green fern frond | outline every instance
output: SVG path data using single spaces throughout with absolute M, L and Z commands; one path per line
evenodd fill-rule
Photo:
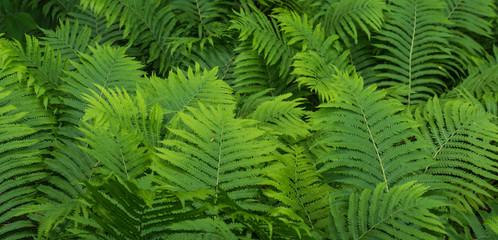
M 52 130 L 56 122 L 44 107 L 31 88 L 26 88 L 28 69 L 17 61 L 18 57 L 10 49 L 0 48 L 0 104 L 0 235 L 1 239 L 26 239 L 35 233 L 32 228 L 36 226 L 32 219 L 28 218 L 24 215 L 20 216 L 18 213 L 19 209 L 33 204 L 38 194 L 36 186 L 49 174 L 43 170 L 42 156 L 47 153 L 46 149 L 52 145 Z M 6 40 L 0 38 L 0 46 L 4 46 Z
M 182 30 L 178 28 L 176 18 L 172 11 L 170 6 L 165 6 L 158 0 L 81 0 L 83 9 L 89 7 L 99 16 L 106 15 L 108 27 L 119 20 L 120 26 L 124 26 L 123 36 L 128 38 L 130 42 L 137 46 L 147 55 L 146 60 L 147 64 L 153 62 L 161 74 L 167 72 L 172 64 L 169 57 L 169 37 L 177 37 Z
M 195 69 L 189 68 L 186 74 L 178 68 L 176 73 L 171 70 L 166 80 L 153 76 L 149 78 L 149 84 L 144 86 L 144 95 L 149 107 L 159 104 L 166 113 L 165 124 L 168 126 L 173 120 L 176 115 L 188 107 L 195 107 L 200 103 L 207 105 L 215 105 L 228 106 L 234 103 L 231 87 L 223 81 L 217 78 L 218 68 L 215 68 L 209 71 L 204 69 L 201 73 L 200 65 L 196 63 Z
M 471 211 L 473 207 L 484 206 L 483 199 L 493 198 L 498 189 L 490 182 L 498 180 L 498 167 L 496 163 L 498 156 L 498 148 L 495 141 L 498 137 L 498 127 L 490 121 L 492 117 L 477 106 L 457 100 L 440 101 L 437 97 L 429 101 L 425 106 L 418 109 L 416 115 L 421 126 L 420 130 L 423 136 L 431 145 L 431 152 L 436 164 L 427 168 L 425 172 L 442 182 L 437 186 L 444 190 L 446 195 L 450 195 L 449 192 L 454 192 L 453 200 L 463 204 L 465 208 Z
M 270 129 L 278 134 L 286 135 L 295 140 L 301 139 L 310 135 L 310 126 L 302 119 L 309 114 L 300 106 L 305 99 L 301 99 L 285 100 L 292 96 L 291 93 L 279 96 L 272 100 L 264 102 L 257 107 L 253 113 L 247 117 L 263 122 L 262 127 Z
M 33 86 L 33 89 L 38 97 L 43 96 L 45 106 L 47 106 L 48 98 L 50 98 L 53 93 L 62 83 L 61 77 L 65 75 L 63 71 L 67 69 L 67 64 L 61 56 L 49 46 L 42 47 L 37 38 L 26 35 L 26 44 L 24 45 L 18 42 L 1 41 L 0 46 L 2 48 L 10 49 L 10 54 L 11 60 L 15 61 L 20 65 L 25 66 L 27 71 L 30 75 L 27 84 L 28 87 Z
M 386 22 L 381 32 L 375 38 L 381 42 L 373 45 L 385 51 L 385 53 L 377 57 L 385 62 L 376 67 L 382 80 L 378 82 L 379 87 L 407 86 L 406 92 L 400 100 L 408 106 L 423 102 L 441 91 L 447 86 L 443 80 L 447 73 L 447 64 L 451 57 L 448 51 L 448 40 L 451 36 L 443 25 L 446 21 L 440 9 L 445 6 L 441 0 L 401 0 L 397 1 L 390 1 Z
M 448 205 L 442 201 L 423 196 L 427 191 L 427 187 L 413 182 L 409 182 L 404 184 L 396 186 L 385 192 L 386 187 L 386 183 L 381 183 L 376 186 L 374 190 L 366 189 L 360 193 L 356 192 L 343 196 L 334 193 L 330 195 L 330 209 L 332 217 L 331 238 L 336 239 L 407 239 L 405 240 L 417 239 L 423 240 L 430 239 L 441 239 L 441 234 L 445 233 L 443 226 L 439 219 L 431 210 Z
M 86 110 L 82 120 L 90 122 L 96 126 L 108 127 L 118 124 L 119 128 L 134 131 L 142 138 L 146 146 L 151 150 L 155 147 L 159 147 L 159 142 L 163 137 L 163 121 L 165 113 L 157 104 L 149 108 L 140 89 L 134 98 L 125 90 L 116 89 L 116 91 L 105 89 L 99 86 L 100 94 L 93 91 L 93 95 L 84 96 L 89 106 Z
M 185 194 L 181 192 L 175 192 L 168 189 L 158 189 L 151 186 L 149 177 L 135 180 L 124 181 L 114 177 L 108 177 L 101 183 L 86 183 L 88 191 L 84 198 L 91 208 L 89 219 L 80 218 L 75 220 L 79 224 L 85 225 L 90 224 L 96 225 L 97 229 L 92 229 L 91 225 L 85 231 L 88 236 L 92 236 L 98 239 L 172 239 L 197 236 L 203 239 L 237 239 L 229 230 L 227 225 L 219 220 L 209 218 L 203 212 L 203 208 L 193 210 L 190 206 L 193 201 L 205 200 L 207 196 L 201 192 L 194 192 Z M 185 199 L 186 195 L 196 196 L 192 199 Z
M 69 22 L 67 19 L 66 22 L 60 22 L 59 25 L 55 31 L 51 30 L 46 30 L 42 29 L 45 35 L 43 39 L 46 45 L 50 45 L 57 52 L 61 55 L 63 59 L 67 59 L 74 62 L 79 62 L 80 53 L 90 53 L 90 48 L 88 47 L 95 45 L 95 39 L 93 39 L 91 35 L 91 31 L 88 27 L 80 25 L 76 21 L 74 24 Z M 73 66 L 70 65 L 68 70 L 74 70 Z
M 447 26 L 449 27 L 453 33 L 453 37 L 449 39 L 451 44 L 471 54 L 466 55 L 461 53 L 458 55 L 460 56 L 468 58 L 472 56 L 479 56 L 483 51 L 482 46 L 476 41 L 475 37 L 468 36 L 470 33 L 487 37 L 491 37 L 492 31 L 492 24 L 489 20 L 496 17 L 495 1 L 491 0 L 445 0 L 447 6 L 443 10 L 447 19 L 452 23 Z
M 208 37 L 211 35 L 217 35 L 226 30 L 229 22 L 228 18 L 231 8 L 234 3 L 226 0 L 174 0 L 169 3 L 172 9 L 176 13 L 178 21 L 182 24 L 185 24 L 185 31 L 195 33 L 197 37 L 201 38 Z
M 291 218 L 295 218 L 294 213 L 301 219 L 295 219 L 303 221 L 312 229 L 324 231 L 328 227 L 329 209 L 327 199 L 328 195 L 332 192 L 332 188 L 327 185 L 322 183 L 322 180 L 316 169 L 312 160 L 304 151 L 303 147 L 295 146 L 291 146 L 286 152 L 278 157 L 278 162 L 271 167 L 267 174 L 270 178 L 268 185 L 272 186 L 276 189 L 269 188 L 263 192 L 268 197 L 275 199 L 282 205 L 274 209 L 272 214 L 279 214 L 287 215 Z M 286 213 L 286 208 L 290 209 L 292 213 Z
M 423 150 L 428 146 L 422 142 L 416 129 L 418 125 L 406 112 L 406 108 L 399 101 L 392 99 L 386 99 L 386 92 L 382 90 L 377 90 L 374 85 L 363 88 L 363 80 L 356 75 L 351 76 L 343 75 L 335 86 L 337 97 L 328 103 L 322 104 L 320 110 L 311 114 L 311 123 L 314 129 L 318 131 L 319 136 L 315 141 L 314 146 L 325 147 L 329 151 L 318 158 L 318 163 L 320 167 L 320 171 L 324 173 L 328 181 L 353 186 L 360 189 L 376 187 L 379 182 L 385 183 L 386 191 L 393 186 L 406 181 L 407 179 L 431 164 L 431 156 Z
M 323 20 L 323 25 L 329 34 L 337 34 L 347 45 L 351 45 L 349 42 L 349 36 L 353 39 L 355 44 L 357 44 L 359 34 L 357 28 L 360 28 L 367 36 L 369 40 L 371 36 L 371 31 L 379 31 L 384 21 L 384 12 L 386 8 L 386 2 L 381 0 L 343 0 L 341 1 L 332 1 L 330 4 Z
M 319 24 L 314 27 L 313 21 L 308 19 L 306 15 L 300 16 L 295 13 L 283 12 L 276 17 L 280 22 L 282 30 L 289 39 L 288 45 L 298 44 L 302 46 L 302 51 L 295 54 L 293 65 L 294 69 L 293 74 L 299 76 L 296 80 L 301 87 L 303 84 L 318 94 L 321 101 L 329 101 L 332 97 L 332 89 L 330 88 L 331 80 L 337 73 L 337 68 L 341 71 L 345 69 L 348 62 L 349 51 L 345 51 L 341 53 L 341 48 L 339 44 L 337 35 L 326 37 L 324 31 Z
M 268 66 L 278 64 L 279 68 L 279 76 L 282 77 L 287 76 L 290 72 L 290 64 L 292 60 L 292 56 L 295 54 L 295 50 L 290 47 L 285 39 L 279 31 L 275 31 L 278 27 L 277 23 L 272 19 L 270 19 L 261 11 L 252 5 L 248 8 L 241 8 L 239 12 L 235 12 L 235 16 L 232 20 L 232 24 L 231 28 L 240 31 L 239 41 L 252 40 L 252 48 L 264 56 L 265 59 Z
M 282 93 L 285 89 L 286 85 L 280 84 L 277 68 L 271 66 L 267 66 L 264 59 L 257 51 L 253 50 L 251 41 L 246 40 L 241 42 L 239 46 L 235 49 L 238 53 L 234 61 L 235 66 L 234 69 L 235 80 L 233 82 L 233 88 L 238 94 L 245 95 L 249 95 L 259 93 L 273 87 L 271 95 L 276 95 Z
M 232 109 L 228 109 L 209 107 L 200 104 L 198 109 L 188 107 L 189 113 L 179 113 L 182 128 L 171 128 L 170 132 L 175 136 L 162 142 L 167 147 L 158 149 L 161 160 L 154 162 L 153 168 L 161 177 L 184 190 L 191 191 L 202 189 L 210 189 L 216 191 L 225 190 L 228 196 L 246 209 L 259 210 L 268 210 L 263 205 L 254 201 L 264 181 L 265 164 L 273 160 L 272 153 L 276 148 L 276 142 L 264 139 L 265 132 L 255 127 L 257 120 L 235 119 Z
M 481 104 L 490 112 L 498 113 L 497 108 L 498 101 L 496 98 L 498 90 L 498 78 L 496 77 L 498 74 L 498 48 L 494 46 L 494 56 L 490 55 L 487 55 L 487 59 L 479 59 L 477 66 L 470 68 L 468 76 L 457 86 L 446 94 L 445 94 L 444 98 L 453 98 L 471 100 L 475 99 L 477 103 Z
M 74 25 L 85 26 L 90 30 L 91 34 L 91 39 L 98 42 L 101 45 L 111 44 L 123 39 L 123 29 L 121 29 L 119 23 L 114 23 L 109 26 L 105 16 L 99 16 L 89 9 L 82 10 L 80 5 L 77 10 L 69 12 L 68 15 L 70 24 Z
M 61 108 L 61 120 L 72 124 L 77 125 L 86 107 L 84 97 L 85 94 L 91 94 L 91 90 L 101 96 L 102 93 L 98 86 L 99 85 L 105 88 L 113 88 L 118 87 L 130 91 L 134 91 L 137 86 L 145 83 L 143 76 L 144 72 L 141 71 L 142 65 L 125 55 L 126 48 L 114 48 L 110 46 L 98 46 L 95 48 L 89 48 L 93 55 L 89 55 L 81 53 L 80 59 L 81 63 L 71 62 L 77 71 L 66 72 L 68 76 L 63 79 L 66 83 L 59 89 L 68 95 L 61 97 L 61 103 L 66 106 Z

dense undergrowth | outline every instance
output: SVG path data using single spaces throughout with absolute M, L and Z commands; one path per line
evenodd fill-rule
M 498 106 L 498 48 L 494 45 L 498 36 L 496 0 L 167 0 L 1 0 L 0 5 L 0 200 L 0 239 L 471 239 L 498 239 Z

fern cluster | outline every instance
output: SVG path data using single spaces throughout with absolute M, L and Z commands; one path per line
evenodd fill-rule
M 498 71 L 498 14 L 495 0 L 197 0 L 63 0 L 0 2 L 0 114 L 0 239 L 498 239 Z

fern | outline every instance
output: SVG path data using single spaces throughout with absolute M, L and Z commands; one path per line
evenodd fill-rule
M 155 76 L 149 78 L 150 83 L 146 85 L 144 89 L 146 100 L 150 106 L 157 104 L 162 107 L 167 114 L 165 124 L 168 125 L 173 121 L 177 113 L 181 112 L 188 107 L 197 107 L 199 102 L 206 105 L 231 105 L 234 101 L 231 89 L 225 82 L 217 79 L 217 75 L 218 69 L 216 68 L 209 71 L 205 70 L 201 73 L 200 65 L 196 64 L 194 69 L 189 68 L 186 74 L 177 68 L 177 73 L 170 71 L 167 81 Z
M 165 73 L 171 65 L 167 57 L 169 53 L 169 45 L 168 38 L 178 36 L 180 29 L 175 28 L 177 21 L 169 6 L 163 6 L 159 0 L 149 0 L 145 1 L 137 0 L 120 0 L 116 1 L 104 0 L 81 0 L 83 9 L 90 7 L 98 16 L 105 15 L 108 22 L 108 27 L 112 25 L 115 21 L 119 20 L 121 26 L 125 26 L 123 36 L 129 38 L 130 42 L 136 45 L 143 51 L 147 52 L 146 63 L 154 62 L 160 73 Z
M 321 179 L 312 161 L 301 146 L 291 146 L 283 155 L 279 156 L 279 160 L 277 164 L 273 165 L 268 175 L 271 179 L 268 185 L 272 186 L 276 189 L 267 189 L 264 194 L 279 201 L 281 205 L 273 210 L 274 214 L 280 213 L 294 219 L 304 221 L 312 229 L 318 229 L 322 231 L 326 231 L 329 214 L 328 202 L 327 201 L 328 194 L 332 192 L 330 186 L 322 184 Z M 288 208 L 292 212 L 287 212 Z
M 350 45 L 349 41 L 349 37 L 353 38 L 355 44 L 358 43 L 358 26 L 367 36 L 369 40 L 371 36 L 371 31 L 379 31 L 384 21 L 384 11 L 386 7 L 385 1 L 377 0 L 343 0 L 341 1 L 330 1 L 328 9 L 323 20 L 324 26 L 329 34 L 336 34 L 348 45 Z
M 480 0 L 476 1 L 460 0 L 446 0 L 447 7 L 444 10 L 446 18 L 451 21 L 451 25 L 449 25 L 450 30 L 454 32 L 453 37 L 449 39 L 454 48 L 457 48 L 457 54 L 463 58 L 462 60 L 468 60 L 467 58 L 481 54 L 483 50 L 482 46 L 478 42 L 467 34 L 470 33 L 486 37 L 490 37 L 491 31 L 491 22 L 488 20 L 496 16 L 495 8 L 493 0 Z
M 417 124 L 405 113 L 405 108 L 399 101 L 391 99 L 387 100 L 385 91 L 375 90 L 375 86 L 363 87 L 362 79 L 355 75 L 351 76 L 343 75 L 336 85 L 337 98 L 327 103 L 321 105 L 321 109 L 311 115 L 312 127 L 320 133 L 320 137 L 315 140 L 314 146 L 324 148 L 328 151 L 319 157 L 320 172 L 324 173 L 329 182 L 344 184 L 361 189 L 366 188 L 372 188 L 383 182 L 387 191 L 394 186 L 406 181 L 415 174 L 420 173 L 423 169 L 431 164 L 430 155 L 422 151 L 428 146 L 420 140 L 420 136 L 416 130 Z
M 276 22 L 270 19 L 258 9 L 252 5 L 249 5 L 249 7 L 240 9 L 240 11 L 235 13 L 236 17 L 232 20 L 232 24 L 231 28 L 239 30 L 240 32 L 239 40 L 244 41 L 248 39 L 252 39 L 252 48 L 264 56 L 267 65 L 271 66 L 278 63 L 279 69 L 279 76 L 282 77 L 286 76 L 290 71 L 289 65 L 291 58 L 294 54 L 294 50 L 287 46 L 287 42 L 279 32 L 275 32 Z
M 78 125 L 79 120 L 83 115 L 85 109 L 84 94 L 90 94 L 92 90 L 100 95 L 102 90 L 97 87 L 97 84 L 105 88 L 120 87 L 129 90 L 135 90 L 137 86 L 140 82 L 144 82 L 143 76 L 143 72 L 139 70 L 143 66 L 125 55 L 125 48 L 113 48 L 109 46 L 99 46 L 90 49 L 93 55 L 89 55 L 81 53 L 80 59 L 81 63 L 71 62 L 77 71 L 67 72 L 67 77 L 63 79 L 66 83 L 59 89 L 69 97 L 61 97 L 61 102 L 64 106 L 61 112 L 61 120 L 70 123 L 74 125 Z
M 446 194 L 455 201 L 459 202 L 469 211 L 480 206 L 483 207 L 486 198 L 492 198 L 498 189 L 490 181 L 497 181 L 496 175 L 498 171 L 496 163 L 498 148 L 494 142 L 498 136 L 498 129 L 496 125 L 490 122 L 491 116 L 487 115 L 482 109 L 467 103 L 456 100 L 442 101 L 435 97 L 417 111 L 417 118 L 421 124 L 421 131 L 424 138 L 431 143 L 431 152 L 436 164 L 427 168 L 426 172 L 442 182 L 438 187 L 444 189 Z M 451 196 L 448 192 L 454 192 Z
M 202 209 L 193 209 L 184 205 L 191 204 L 192 200 L 206 200 L 201 191 L 196 194 L 189 193 L 175 192 L 168 189 L 161 190 L 150 186 L 151 178 L 147 177 L 131 181 L 122 181 L 113 177 L 109 177 L 99 184 L 86 183 L 89 192 L 84 197 L 93 210 L 88 219 L 80 218 L 74 220 L 80 224 L 89 225 L 87 231 L 77 232 L 79 236 L 93 237 L 100 239 L 137 239 L 179 238 L 184 239 L 199 236 L 222 239 L 236 239 L 224 222 L 208 218 L 203 214 Z M 103 231 L 92 231 L 92 225 L 99 226 Z
M 385 62 L 375 68 L 382 73 L 377 74 L 384 80 L 377 83 L 383 87 L 403 86 L 407 89 L 400 100 L 408 105 L 420 103 L 443 90 L 447 86 L 443 80 L 447 76 L 446 64 L 451 58 L 447 50 L 448 44 L 449 32 L 442 26 L 445 22 L 441 9 L 444 5 L 442 1 L 415 0 L 417 1 L 403 0 L 399 1 L 390 1 L 388 18 L 382 30 L 376 38 L 382 42 L 373 45 L 386 51 L 378 58 Z
M 33 90 L 18 83 L 26 84 L 28 73 L 26 68 L 15 61 L 17 57 L 11 49 L 0 48 L 0 88 L 0 207 L 0 238 L 9 239 L 22 239 L 31 236 L 33 232 L 34 222 L 25 216 L 18 216 L 18 209 L 33 204 L 38 194 L 36 187 L 37 183 L 44 179 L 49 174 L 43 171 L 42 156 L 47 153 L 45 149 L 51 146 L 51 130 L 56 123 L 49 112 L 44 109 Z M 7 44 L 5 39 L 0 39 L 0 46 Z
M 367 188 L 361 192 L 345 193 L 350 196 L 342 196 L 339 193 L 330 195 L 330 209 L 332 217 L 333 226 L 331 229 L 331 238 L 340 239 L 440 239 L 440 235 L 445 233 L 443 226 L 436 215 L 430 211 L 439 208 L 447 204 L 439 200 L 424 196 L 427 191 L 427 187 L 413 182 L 409 182 L 404 184 L 396 186 L 385 192 L 386 187 L 386 183 L 380 183 L 372 190 Z
M 264 165 L 272 161 L 271 152 L 276 149 L 276 144 L 264 138 L 265 132 L 254 127 L 257 121 L 251 120 L 235 119 L 231 109 L 207 107 L 200 105 L 198 109 L 188 108 L 190 113 L 178 113 L 185 129 L 169 129 L 175 137 L 164 141 L 166 148 L 159 148 L 159 155 L 162 160 L 154 163 L 160 175 L 168 181 L 184 190 L 191 191 L 203 189 L 210 189 L 214 191 L 226 190 L 228 196 L 246 209 L 259 210 L 266 210 L 266 207 L 251 200 L 257 196 L 258 188 L 264 181 Z

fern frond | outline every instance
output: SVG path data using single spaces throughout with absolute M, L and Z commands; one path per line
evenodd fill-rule
M 33 89 L 38 97 L 43 96 L 45 107 L 49 99 L 53 93 L 62 83 L 61 77 L 65 75 L 63 71 L 67 69 L 67 65 L 63 58 L 49 46 L 42 47 L 37 38 L 26 35 L 26 44 L 24 45 L 18 42 L 11 42 L 1 41 L 0 46 L 2 48 L 10 49 L 9 55 L 14 58 L 11 59 L 21 65 L 27 67 L 26 69 L 30 75 L 27 84 L 28 87 L 33 86 Z
M 235 66 L 234 69 L 235 80 L 233 82 L 233 87 L 236 92 L 242 95 L 249 95 L 259 93 L 273 87 L 272 95 L 280 94 L 284 91 L 286 86 L 280 83 L 280 80 L 278 76 L 278 72 L 276 67 L 268 66 L 262 56 L 258 54 L 258 52 L 252 49 L 252 43 L 248 40 L 244 40 L 240 44 L 236 49 L 238 53 L 234 61 Z
M 384 79 L 378 82 L 379 87 L 407 86 L 406 92 L 400 100 L 408 106 L 423 102 L 441 91 L 447 86 L 443 80 L 446 75 L 446 63 L 451 57 L 448 51 L 448 40 L 451 36 L 443 25 L 446 20 L 441 10 L 444 5 L 443 1 L 421 0 L 401 0 L 397 1 L 390 1 L 386 22 L 381 32 L 375 38 L 382 42 L 373 45 L 386 51 L 379 59 L 386 61 L 375 68 L 379 71 L 378 76 Z
M 134 98 L 125 90 L 116 89 L 116 91 L 105 89 L 99 86 L 101 94 L 95 92 L 91 95 L 87 95 L 85 98 L 89 106 L 86 110 L 82 120 L 89 122 L 96 126 L 109 127 L 117 124 L 119 128 L 131 131 L 136 131 L 136 134 L 143 138 L 144 143 L 151 150 L 155 147 L 159 147 L 159 142 L 163 137 L 163 119 L 165 114 L 159 105 L 155 105 L 149 108 L 140 89 Z
M 424 196 L 427 191 L 427 187 L 410 182 L 396 186 L 385 193 L 386 183 L 379 183 L 374 190 L 366 189 L 360 193 L 356 192 L 343 196 L 334 193 L 330 195 L 330 209 L 332 217 L 331 239 L 405 239 L 409 240 L 414 239 L 418 239 L 422 240 L 429 239 L 441 239 L 441 234 L 445 233 L 443 226 L 439 218 L 430 211 L 444 206 L 448 204 L 441 201 Z
M 198 38 L 208 37 L 211 35 L 217 35 L 226 30 L 229 22 L 228 18 L 231 8 L 234 3 L 226 0 L 174 0 L 169 3 L 173 11 L 176 12 L 177 18 L 180 23 L 185 25 L 185 31 L 195 33 Z
M 341 52 L 341 48 L 338 41 L 338 36 L 334 35 L 326 37 L 324 31 L 319 24 L 314 27 L 313 21 L 308 19 L 306 15 L 300 16 L 295 13 L 284 12 L 275 17 L 278 19 L 285 34 L 289 38 L 288 45 L 299 44 L 302 46 L 302 51 L 295 54 L 293 65 L 294 69 L 293 74 L 299 76 L 296 80 L 300 86 L 305 85 L 313 91 L 317 93 L 322 102 L 329 101 L 332 97 L 333 92 L 330 86 L 332 79 L 337 73 L 338 68 L 340 71 L 345 70 L 348 62 L 348 51 Z
M 259 210 L 268 210 L 264 206 L 253 201 L 264 181 L 264 165 L 273 160 L 271 154 L 276 148 L 274 141 L 264 139 L 265 132 L 255 127 L 258 121 L 245 119 L 235 119 L 231 109 L 208 107 L 200 104 L 198 109 L 188 107 L 189 113 L 179 113 L 182 127 L 169 130 L 175 136 L 163 141 L 166 147 L 158 149 L 161 160 L 155 162 L 154 170 L 158 171 L 159 175 L 168 181 L 184 190 L 191 191 L 202 189 L 210 189 L 216 191 L 225 190 L 229 197 L 246 209 Z
M 483 47 L 476 41 L 476 37 L 472 37 L 471 34 L 487 37 L 491 37 L 492 31 L 492 24 L 489 20 L 496 17 L 495 1 L 491 0 L 445 0 L 446 4 L 446 8 L 443 9 L 446 17 L 451 23 L 447 25 L 453 33 L 452 32 L 453 37 L 449 39 L 451 45 L 457 48 L 462 53 L 456 53 L 465 60 L 468 62 L 470 57 L 482 55 Z
M 330 4 L 323 20 L 323 25 L 328 34 L 337 34 L 347 45 L 351 45 L 349 42 L 349 36 L 353 39 L 355 44 L 357 44 L 359 34 L 357 28 L 360 28 L 367 36 L 369 40 L 371 36 L 371 31 L 379 31 L 384 21 L 384 12 L 386 8 L 386 2 L 381 0 L 343 0 L 341 1 L 334 1 Z
M 240 30 L 239 41 L 252 40 L 252 48 L 264 56 L 267 65 L 270 66 L 278 64 L 279 68 L 279 77 L 286 77 L 290 72 L 290 64 L 292 60 L 292 56 L 295 54 L 295 50 L 289 47 L 284 37 L 277 31 L 274 30 L 279 28 L 277 24 L 273 19 L 270 19 L 261 11 L 252 5 L 248 8 L 241 8 L 239 12 L 235 12 L 235 16 L 232 20 L 232 29 Z
M 107 23 L 106 16 L 99 16 L 89 9 L 82 10 L 80 6 L 78 9 L 74 11 L 69 12 L 68 15 L 70 24 L 74 25 L 85 26 L 90 30 L 91 34 L 91 39 L 101 45 L 111 44 L 123 39 L 123 29 L 121 29 L 119 23 L 116 22 L 109 25 Z
M 498 180 L 498 166 L 496 162 L 498 158 L 498 148 L 495 143 L 498 138 L 498 127 L 490 121 L 492 117 L 477 106 L 457 100 L 441 101 L 437 97 L 428 101 L 424 107 L 417 110 L 417 119 L 421 124 L 421 131 L 423 136 L 431 145 L 431 152 L 436 164 L 427 168 L 425 172 L 442 182 L 437 186 L 447 192 L 454 192 L 453 200 L 462 203 L 465 208 L 471 211 L 473 206 L 484 206 L 483 199 L 492 198 L 498 190 L 491 182 Z M 449 196 L 449 193 L 442 193 Z
M 278 134 L 286 135 L 295 140 L 301 139 L 310 135 L 310 127 L 303 119 L 308 113 L 301 107 L 299 107 L 302 103 L 304 99 L 285 100 L 292 96 L 291 93 L 279 96 L 272 100 L 264 102 L 257 107 L 253 113 L 247 117 L 263 122 L 262 127 L 270 129 Z
M 18 214 L 19 209 L 33 204 L 38 194 L 36 188 L 37 183 L 47 177 L 48 173 L 44 171 L 44 167 L 42 163 L 42 156 L 47 153 L 46 149 L 52 145 L 52 130 L 56 122 L 51 115 L 43 106 L 33 91 L 25 86 L 29 74 L 27 68 L 17 62 L 18 56 L 9 48 L 7 49 L 0 47 L 0 93 L 0 224 L 0 239 L 23 239 L 28 238 L 34 234 L 35 223 L 24 215 Z M 0 46 L 5 46 L 6 40 L 0 38 Z
M 204 69 L 201 73 L 200 65 L 196 64 L 194 69 L 188 68 L 186 75 L 179 68 L 176 72 L 170 71 L 167 81 L 155 76 L 149 78 L 150 83 L 144 87 L 144 96 L 149 106 L 153 106 L 158 103 L 166 113 L 165 124 L 169 125 L 177 114 L 188 107 L 196 107 L 200 103 L 207 105 L 217 105 L 228 106 L 234 103 L 234 99 L 232 95 L 232 90 L 224 81 L 217 79 L 218 67 L 209 71 Z
M 119 87 L 133 92 L 137 86 L 144 83 L 143 72 L 139 69 L 143 66 L 138 62 L 133 60 L 125 55 L 126 48 L 115 48 L 108 46 L 98 46 L 95 48 L 89 48 L 93 55 L 89 55 L 81 53 L 80 59 L 81 63 L 71 62 L 77 71 L 66 72 L 68 76 L 63 79 L 66 84 L 61 86 L 60 90 L 69 95 L 62 97 L 61 101 L 65 106 L 61 111 L 61 120 L 72 124 L 77 125 L 84 112 L 85 107 L 84 95 L 89 94 L 93 91 L 101 95 L 101 90 L 96 86 L 99 85 L 105 88 L 110 88 Z
M 332 191 L 331 187 L 322 183 L 322 180 L 316 169 L 312 160 L 304 151 L 303 147 L 295 146 L 291 146 L 286 152 L 278 157 L 278 162 L 272 166 L 268 174 L 271 180 L 268 185 L 273 186 L 275 189 L 270 188 L 264 191 L 265 195 L 278 201 L 282 206 L 276 207 L 272 214 L 276 214 L 282 211 L 283 215 L 287 215 L 291 218 L 295 218 L 292 214 L 296 214 L 312 229 L 318 229 L 325 232 L 328 224 L 329 211 L 327 197 Z M 285 208 L 291 209 L 292 213 L 286 213 Z
M 497 113 L 496 109 L 497 109 L 498 100 L 495 99 L 498 91 L 498 80 L 496 77 L 498 74 L 498 48 L 494 46 L 494 56 L 490 55 L 487 55 L 487 59 L 479 59 L 477 66 L 470 68 L 468 76 L 457 86 L 446 94 L 445 94 L 444 98 L 461 98 L 469 100 L 475 99 L 479 103 L 483 105 L 487 110 L 491 112 L 495 109 L 494 113 Z
M 86 229 L 86 234 L 101 239 L 172 239 L 197 236 L 201 236 L 211 239 L 237 239 L 229 230 L 227 225 L 219 220 L 208 218 L 201 209 L 191 209 L 192 200 L 205 200 L 206 196 L 201 192 L 184 193 L 172 191 L 168 189 L 161 190 L 151 186 L 149 177 L 135 180 L 123 181 L 114 177 L 109 177 L 99 184 L 86 182 L 88 193 L 84 197 L 92 209 L 89 216 L 89 220 L 81 218 L 75 222 L 85 225 L 94 221 L 97 227 L 96 231 L 91 228 Z M 196 196 L 192 199 L 185 199 L 186 196 Z
M 360 189 L 376 187 L 379 182 L 385 183 L 386 191 L 393 186 L 406 181 L 411 176 L 422 170 L 430 164 L 430 155 L 422 150 L 427 146 L 422 142 L 416 129 L 418 125 L 406 112 L 406 108 L 399 101 L 392 99 L 386 99 L 386 92 L 382 90 L 376 90 L 374 85 L 363 88 L 363 80 L 356 75 L 348 76 L 344 74 L 335 86 L 337 97 L 329 102 L 321 105 L 321 109 L 311 115 L 311 123 L 314 129 L 318 131 L 319 136 L 315 141 L 314 146 L 324 147 L 329 150 L 319 158 L 318 163 L 320 167 L 320 171 L 324 173 L 328 181 L 350 185 Z
M 95 45 L 95 40 L 91 36 L 91 31 L 88 27 L 80 25 L 76 22 L 71 24 L 68 19 L 66 22 L 60 22 L 59 25 L 55 31 L 51 30 L 46 30 L 42 29 L 45 35 L 43 39 L 46 45 L 50 45 L 54 50 L 60 54 L 63 59 L 67 59 L 75 62 L 79 62 L 80 53 L 90 53 L 90 48 L 88 47 Z M 71 69 L 67 70 L 72 70 L 74 69 L 72 65 L 70 65 Z
M 120 26 L 124 26 L 123 36 L 128 38 L 130 42 L 137 46 L 147 55 L 146 60 L 147 64 L 153 62 L 161 74 L 167 72 L 171 64 L 169 56 L 169 38 L 178 36 L 181 31 L 177 26 L 177 21 L 172 11 L 170 6 L 165 6 L 158 0 L 81 0 L 83 9 L 90 7 L 98 16 L 105 15 L 107 19 L 108 26 L 119 20 Z

